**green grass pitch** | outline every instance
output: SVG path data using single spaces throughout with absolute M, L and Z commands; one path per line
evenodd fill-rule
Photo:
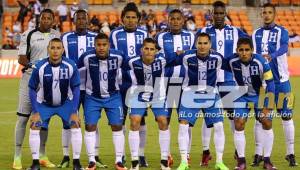
M 16 114 L 19 80 L 15 79 L 1 79 L 0 82 L 0 152 L 0 170 L 11 169 L 13 160 L 14 150 L 14 130 L 16 118 Z M 147 118 L 148 130 L 145 154 L 148 160 L 150 167 L 144 169 L 155 170 L 159 170 L 160 154 L 158 140 L 158 128 L 151 113 Z M 50 160 L 56 164 L 60 162 L 62 157 L 61 138 L 61 134 L 62 122 L 55 116 L 51 121 L 49 128 L 49 135 L 47 145 L 47 154 Z M 279 118 L 275 118 L 274 121 L 273 126 L 275 138 L 272 155 L 272 160 L 279 170 L 288 170 L 288 164 L 284 159 L 286 151 L 283 129 Z M 104 163 L 109 164 L 109 169 L 113 169 L 114 155 L 111 130 L 107 125 L 107 120 L 106 116 L 103 116 L 99 123 L 101 136 L 100 151 L 100 156 Z M 202 120 L 199 119 L 193 129 L 193 139 L 191 155 L 192 163 L 191 170 L 202 169 L 199 165 L 202 151 L 201 146 L 201 128 Z M 300 95 L 300 87 L 297 86 L 300 84 L 300 77 L 293 77 L 291 80 L 294 94 L 296 95 L 296 101 L 294 115 L 294 120 L 296 132 L 295 141 L 295 149 L 296 155 L 300 155 L 300 122 L 300 107 L 297 103 L 297 100 Z M 233 158 L 234 148 L 233 137 L 229 129 L 229 123 L 227 119 L 225 119 L 225 132 L 226 138 L 225 149 L 223 158 L 226 165 L 232 170 L 236 164 L 236 162 Z M 171 125 L 171 150 L 175 163 L 172 169 L 176 169 L 180 162 L 180 159 L 177 138 L 178 129 L 177 116 L 173 114 Z M 246 148 L 246 156 L 248 167 L 248 169 L 262 169 L 262 167 L 258 168 L 252 168 L 250 165 L 254 151 L 254 142 L 253 127 L 254 119 L 250 118 L 246 126 L 246 139 L 247 143 Z M 31 163 L 31 156 L 28 141 L 28 126 L 23 148 L 22 156 L 23 164 L 23 168 L 28 167 Z M 83 144 L 81 156 L 81 162 L 85 167 L 87 164 L 87 156 L 85 150 L 85 145 Z M 204 169 L 214 169 L 214 163 L 215 159 L 213 141 L 212 139 L 211 144 L 211 150 L 213 154 L 213 159 L 210 163 L 209 167 Z M 128 143 L 128 139 L 126 136 L 126 145 L 127 167 L 130 168 L 130 156 Z M 289 168 L 292 169 L 300 169 L 300 167 L 296 168 Z M 127 119 L 127 128 L 129 123 Z M 298 156 L 298 160 L 300 163 L 300 159 Z

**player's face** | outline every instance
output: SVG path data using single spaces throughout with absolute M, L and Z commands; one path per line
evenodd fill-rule
M 76 15 L 76 22 L 75 20 L 76 29 L 78 29 L 83 30 L 87 28 L 88 24 L 88 19 L 86 14 L 82 12 L 81 12 L 77 14 Z
M 176 33 L 181 31 L 183 27 L 184 23 L 184 19 L 182 15 L 180 13 L 176 12 L 177 13 L 173 13 L 169 16 L 168 23 L 171 31 Z
M 239 57 L 242 62 L 246 62 L 250 61 L 251 57 L 253 53 L 253 49 L 251 48 L 249 44 L 242 44 L 236 49 L 238 50 L 236 50 L 239 55 Z
M 206 37 L 198 37 L 197 43 L 196 44 L 197 52 L 198 56 L 202 57 L 206 57 L 208 55 L 211 48 L 211 43 L 209 39 L 207 38 L 209 37 L 204 36 Z
M 45 30 L 49 30 L 53 25 L 54 19 L 52 15 L 53 14 L 47 13 L 42 13 L 41 17 L 40 18 L 40 27 Z
M 269 24 L 273 23 L 273 22 L 275 18 L 275 12 L 273 8 L 271 7 L 265 7 L 264 9 L 263 7 L 262 15 L 262 19 L 263 17 L 264 24 Z
M 57 42 L 54 41 L 50 42 L 50 43 L 48 47 L 48 53 L 51 61 L 55 62 L 56 61 L 60 61 L 62 57 L 62 55 L 64 51 L 64 50 L 62 42 Z
M 122 21 L 124 25 L 126 30 L 133 31 L 137 28 L 138 22 L 138 17 L 136 12 L 132 11 L 130 11 L 126 12 L 126 13 L 122 19 Z
M 155 57 L 155 55 L 157 51 L 156 47 L 154 43 L 145 43 L 142 48 L 141 50 L 143 59 L 145 61 L 153 61 Z
M 218 26 L 220 25 L 224 25 L 225 20 L 226 12 L 225 8 L 221 7 L 217 7 L 215 8 L 214 9 L 213 14 L 214 24 Z
M 109 50 L 110 47 L 108 39 L 97 39 L 95 42 L 95 47 L 98 58 L 99 56 L 102 59 L 108 58 L 107 57 Z

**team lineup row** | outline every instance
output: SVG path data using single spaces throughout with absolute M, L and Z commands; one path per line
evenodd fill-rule
M 99 109 L 105 109 L 112 130 L 116 157 L 115 168 L 121 170 L 128 169 L 123 165 L 124 149 L 124 121 L 128 112 L 130 118 L 129 143 L 133 170 L 148 166 L 144 153 L 146 131 L 144 117 L 147 107 L 151 107 L 159 127 L 159 142 L 161 150 L 161 169 L 171 169 L 172 159 L 170 152 L 170 139 L 169 122 L 172 110 L 167 108 L 164 103 L 166 94 L 170 90 L 165 83 L 157 83 L 159 77 L 183 78 L 182 82 L 176 82 L 188 96 L 196 92 L 189 87 L 196 86 L 197 95 L 203 96 L 198 102 L 203 103 L 207 102 L 208 87 L 233 86 L 247 86 L 247 93 L 238 99 L 239 102 L 253 102 L 257 104 L 260 89 L 266 84 L 266 92 L 274 94 L 276 103 L 280 93 L 286 94 L 290 93 L 290 87 L 286 56 L 288 45 L 288 38 L 287 31 L 283 28 L 274 24 L 275 8 L 270 4 L 266 4 L 263 9 L 262 15 L 265 25 L 254 32 L 251 40 L 248 36 L 237 28 L 224 24 L 226 9 L 224 3 L 218 1 L 213 4 L 214 24 L 199 30 L 196 36 L 189 32 L 182 29 L 184 21 L 181 11 L 176 9 L 170 12 L 168 20 L 169 29 L 157 35 L 155 39 L 147 38 L 147 32 L 137 27 L 140 15 L 134 3 L 128 3 L 123 10 L 121 16 L 123 26 L 112 31 L 109 37 L 103 33 L 97 34 L 87 30 L 88 16 L 86 11 L 80 9 L 74 14 L 76 31 L 66 33 L 60 37 L 59 33 L 51 29 L 54 14 L 48 8 L 41 13 L 40 26 L 36 29 L 26 31 L 22 36 L 19 52 L 19 63 L 25 66 L 20 86 L 18 117 L 16 128 L 16 150 L 13 168 L 21 170 L 21 149 L 24 137 L 26 124 L 31 114 L 31 127 L 29 141 L 33 158 L 33 164 L 29 169 L 40 169 L 40 165 L 48 167 L 54 167 L 45 154 L 45 146 L 49 119 L 56 113 L 62 118 L 64 125 L 62 138 L 64 157 L 59 167 L 65 167 L 69 165 L 69 146 L 71 141 L 73 149 L 73 169 L 83 169 L 79 161 L 82 139 L 77 109 L 80 102 L 84 106 L 85 130 L 84 138 L 89 159 L 88 169 L 96 169 L 96 167 L 105 167 L 98 155 L 99 139 L 97 125 L 100 114 Z M 178 170 L 184 170 L 189 169 L 189 158 L 191 139 L 191 130 L 200 110 L 205 114 L 205 123 L 202 128 L 203 156 L 201 166 L 207 166 L 210 159 L 209 144 L 211 131 L 214 127 L 216 154 L 216 169 L 228 169 L 222 160 L 225 141 L 223 126 L 223 111 L 218 107 L 211 106 L 205 107 L 199 106 L 184 100 L 178 104 L 179 129 L 178 139 L 181 161 Z M 255 126 L 256 154 L 252 166 L 258 166 L 263 160 L 265 169 L 277 169 L 272 164 L 270 159 L 273 143 L 272 118 L 269 113 L 272 109 L 265 107 L 259 108 L 255 104 L 257 119 Z M 249 109 L 245 107 L 223 109 L 228 113 L 234 113 L 230 119 L 236 152 L 237 163 L 236 170 L 246 169 L 244 128 Z M 282 116 L 286 137 L 287 151 L 286 158 L 291 166 L 297 166 L 294 154 L 294 125 L 292 119 L 292 110 L 288 106 L 288 98 L 283 100 L 283 107 L 277 110 Z M 133 99 L 129 94 L 136 92 L 138 87 L 154 87 L 154 83 L 165 89 L 154 94 L 146 88 Z M 214 104 L 221 98 L 225 97 L 226 93 L 218 92 L 210 99 Z M 267 106 L 268 102 L 267 98 L 263 106 Z M 126 102 L 133 104 L 128 108 Z M 143 107 L 134 107 L 137 103 Z M 49 58 L 43 59 L 48 54 Z

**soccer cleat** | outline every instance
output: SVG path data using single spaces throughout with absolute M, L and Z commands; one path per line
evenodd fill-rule
M 244 157 L 242 158 L 238 158 L 237 161 L 237 166 L 233 169 L 236 170 L 245 170 L 246 168 L 246 161 Z
M 148 167 L 149 166 L 146 160 L 145 156 L 139 156 L 139 163 L 140 167 Z
M 215 165 L 215 169 L 218 170 L 229 170 L 229 168 L 222 162 L 217 163 Z
M 70 163 L 70 159 L 69 156 L 64 156 L 63 159 L 59 165 L 56 166 L 59 168 L 68 168 Z
M 181 163 L 177 169 L 178 170 L 189 170 L 189 166 L 188 163 L 182 162 Z
M 213 158 L 212 157 L 210 154 L 209 150 L 205 150 L 207 151 L 203 151 L 202 158 L 202 160 L 200 164 L 202 166 L 208 166 L 209 161 Z
M 187 157 L 188 165 L 190 166 L 191 165 L 191 161 L 190 154 L 188 154 Z
M 171 154 L 169 154 L 168 157 L 168 166 L 171 167 L 172 167 L 172 166 L 174 162 L 173 158 Z
M 276 170 L 278 169 L 274 166 L 273 165 L 271 162 L 270 157 L 264 157 L 264 163 L 263 168 L 269 170 Z
M 115 165 L 115 169 L 118 170 L 127 170 L 127 169 L 121 162 L 117 162 Z
M 51 162 L 49 160 L 47 156 L 41 156 L 39 160 L 40 165 L 47 168 L 52 168 L 56 167 L 55 164 L 54 164 Z
M 80 160 L 78 159 L 73 159 L 73 170 L 84 170 L 84 167 L 83 169 L 80 163 Z
M 291 155 L 286 155 L 285 159 L 289 162 L 289 166 L 292 167 L 298 166 L 297 162 L 296 164 L 295 155 L 293 154 L 289 154 Z
M 261 162 L 263 161 L 263 157 L 257 154 L 255 154 L 254 157 L 254 159 L 251 165 L 253 167 L 258 167 Z
M 87 170 L 96 170 L 96 163 L 94 162 L 89 162 L 88 167 L 84 169 Z
M 139 170 L 139 161 L 138 160 L 134 160 L 133 162 L 132 160 L 132 165 L 130 169 L 131 170 Z
M 17 170 L 21 170 L 22 168 L 21 157 L 20 156 L 18 157 L 14 157 L 13 167 L 12 168 Z
M 161 160 L 161 170 L 171 170 L 171 169 L 168 165 L 168 160 Z
M 96 163 L 96 167 L 101 168 L 108 168 L 108 166 L 102 163 L 101 159 L 97 156 L 95 156 Z
M 28 168 L 25 170 L 40 170 L 40 167 L 39 160 L 33 160 L 33 161 L 32 165 Z

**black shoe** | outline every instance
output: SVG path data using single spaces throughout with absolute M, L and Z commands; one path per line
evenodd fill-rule
M 241 157 L 243 158 L 238 158 L 237 161 L 237 166 L 233 169 L 236 170 L 246 170 L 246 162 L 245 157 Z
M 57 168 L 68 168 L 70 163 L 70 159 L 69 156 L 64 156 L 63 159 L 59 165 L 57 165 Z
M 277 170 L 277 169 L 272 163 L 270 159 L 270 157 L 264 157 L 264 164 L 263 168 L 269 170 Z
M 295 159 L 295 155 L 293 154 L 289 154 L 291 155 L 286 155 L 285 159 L 289 162 L 289 166 L 292 167 L 298 166 L 298 164 Z
M 88 167 L 84 169 L 89 170 L 96 170 L 96 163 L 94 162 L 89 162 Z
M 122 164 L 125 165 L 126 163 L 126 157 L 124 156 L 122 156 Z
M 251 165 L 253 167 L 258 167 L 261 162 L 263 161 L 263 157 L 257 154 L 255 154 L 254 157 L 254 159 Z
M 133 169 L 134 170 L 139 168 L 139 161 L 137 160 L 133 161 L 131 161 L 132 167 L 131 165 L 131 169 Z
M 29 170 L 40 170 L 40 167 L 39 160 L 33 160 L 33 161 L 32 165 L 28 168 L 26 169 Z
M 148 167 L 149 166 L 146 160 L 145 156 L 139 156 L 139 163 L 140 167 Z
M 73 170 L 84 170 L 84 167 L 83 169 L 80 163 L 80 160 L 78 159 L 73 159 Z

